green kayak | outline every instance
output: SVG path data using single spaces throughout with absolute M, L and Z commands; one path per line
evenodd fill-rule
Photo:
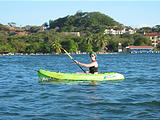
M 54 80 L 58 81 L 57 80 L 60 82 L 64 80 L 65 82 L 65 80 L 76 81 L 101 81 L 116 80 L 121 80 L 125 79 L 123 75 L 122 74 L 111 72 L 113 73 L 107 73 L 91 74 L 83 74 L 67 73 L 61 73 L 48 71 L 40 69 L 38 72 L 38 75 L 40 79 L 40 81 L 51 81 L 49 80 L 56 81 Z

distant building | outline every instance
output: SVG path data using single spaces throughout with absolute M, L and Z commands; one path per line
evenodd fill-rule
M 76 36 L 80 37 L 80 32 L 72 32 L 70 33 Z
M 48 28 L 45 26 L 41 26 L 39 32 L 42 32 L 46 30 Z
M 28 35 L 28 33 L 26 32 L 16 32 L 17 35 Z
M 80 32 L 62 32 L 67 35 L 70 34 L 80 37 Z
M 144 35 L 149 37 L 152 42 L 152 46 L 155 47 L 157 47 L 158 43 L 160 43 L 160 33 L 145 33 L 144 31 Z
M 128 52 L 131 53 L 152 53 L 153 51 L 153 47 L 151 46 L 130 46 L 126 47 Z
M 128 33 L 131 34 L 135 34 L 136 33 L 136 29 L 131 30 L 133 29 L 129 29 Z
M 108 29 L 105 29 L 104 34 L 122 34 L 126 33 L 131 34 L 135 34 L 136 32 L 136 30 L 134 29 L 129 29 L 127 32 L 126 28 L 121 29 L 123 30 L 118 30 L 110 29 L 106 28 Z
M 120 43 L 118 43 L 118 52 L 123 52 L 122 48 L 122 44 Z

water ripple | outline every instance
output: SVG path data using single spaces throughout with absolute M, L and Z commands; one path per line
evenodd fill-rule
M 116 54 L 112 55 L 98 55 L 97 60 L 99 63 L 99 72 L 118 72 L 124 75 L 126 79 L 122 81 L 116 81 L 118 82 L 110 81 L 101 82 L 97 85 L 93 85 L 88 83 L 78 83 L 66 84 L 38 83 L 38 77 L 37 73 L 38 69 L 44 69 L 48 70 L 55 71 L 59 70 L 66 73 L 68 72 L 73 73 L 81 70 L 65 55 L 31 56 L 0 56 L 1 61 L 0 64 L 1 69 L 0 74 L 0 119 L 5 120 L 10 120 L 15 119 L 22 120 L 31 119 L 40 120 L 38 119 L 47 120 L 61 119 L 68 120 L 74 119 L 77 120 L 95 120 L 115 119 L 117 120 L 122 119 L 126 120 L 131 119 L 160 119 L 159 111 L 160 113 L 160 100 L 159 102 L 160 94 L 160 74 L 159 76 L 160 70 L 160 58 L 159 54 Z M 71 55 L 76 59 L 81 62 L 88 63 L 89 60 L 88 55 Z

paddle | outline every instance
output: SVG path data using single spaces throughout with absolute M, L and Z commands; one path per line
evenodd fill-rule
M 71 60 L 75 61 L 69 53 L 63 48 L 61 48 L 70 58 Z M 85 73 L 87 72 L 78 64 L 77 64 L 81 70 Z M 75 63 L 75 62 L 74 61 L 74 63 Z

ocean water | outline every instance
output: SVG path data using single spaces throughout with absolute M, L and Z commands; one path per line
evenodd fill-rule
M 99 64 L 99 72 L 116 72 L 120 73 L 124 75 L 126 79 L 122 81 L 109 81 L 101 82 L 97 85 L 93 85 L 88 83 L 74 83 L 70 84 L 60 83 L 55 84 L 49 83 L 38 83 L 39 80 L 37 72 L 39 69 L 43 69 L 53 71 L 58 71 L 66 73 L 72 73 L 82 71 L 69 58 L 68 56 L 64 55 L 52 55 L 30 56 L 21 55 L 13 56 L 0 56 L 0 120 L 70 120 L 108 120 L 133 119 L 137 120 L 156 119 L 160 119 L 160 54 L 109 54 L 105 55 L 98 55 L 97 60 Z M 91 59 L 86 55 L 71 55 L 80 62 L 89 63 Z M 83 68 L 86 70 L 88 68 Z

